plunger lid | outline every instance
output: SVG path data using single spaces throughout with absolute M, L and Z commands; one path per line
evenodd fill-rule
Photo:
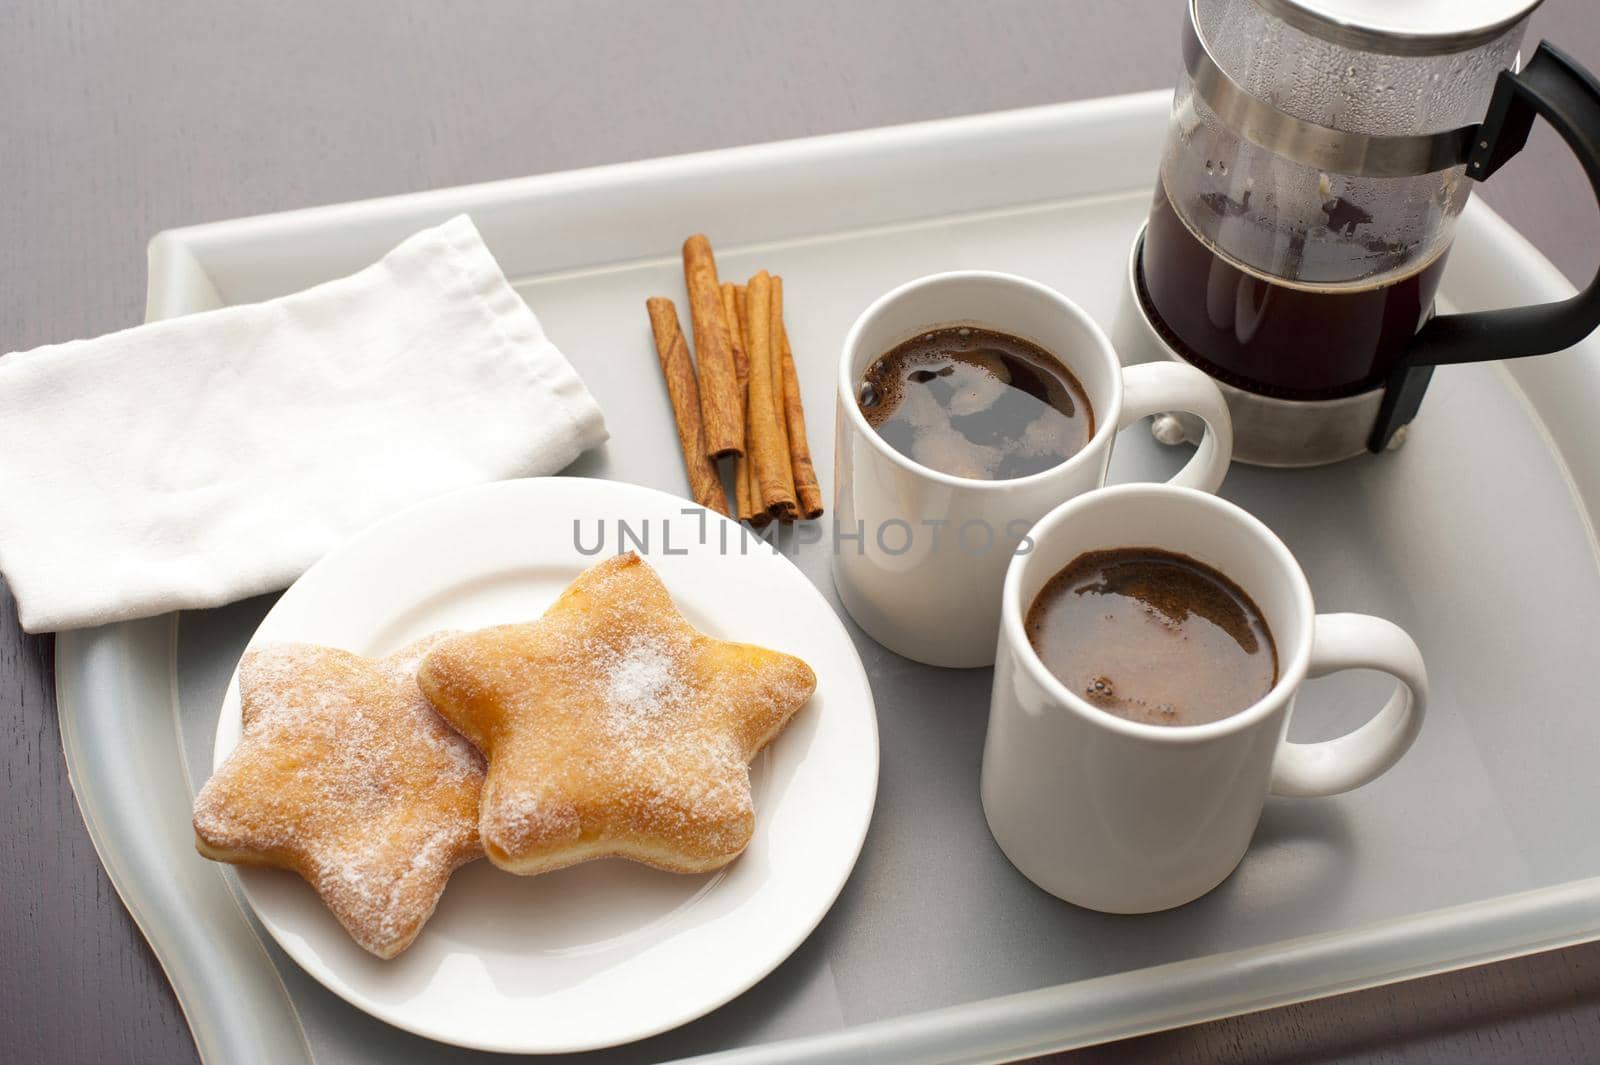
M 1402 55 L 1425 55 L 1446 54 L 1474 48 L 1493 41 L 1526 17 L 1543 0 L 1329 0 L 1254 0 L 1257 5 L 1301 31 L 1333 43 L 1363 51 Z

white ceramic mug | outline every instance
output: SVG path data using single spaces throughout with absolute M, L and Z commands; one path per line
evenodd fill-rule
M 991 831 L 1008 858 L 1037 885 L 1069 902 L 1105 912 L 1142 913 L 1179 906 L 1206 893 L 1227 877 L 1244 856 L 1268 795 L 1329 796 L 1361 786 L 1388 770 L 1413 743 L 1422 722 L 1428 684 L 1421 656 L 1410 636 L 1388 621 L 1360 614 L 1316 614 L 1306 577 L 1285 545 L 1264 524 L 1237 506 L 1201 492 L 1161 485 L 1123 485 L 1084 495 L 1055 509 L 1032 530 L 1033 550 L 1015 558 L 1008 570 L 981 783 L 982 802 Z M 1126 720 L 1092 705 L 1051 675 L 1026 638 L 1025 614 L 1046 581 L 1084 552 L 1124 547 L 1157 547 L 1202 561 L 1237 583 L 1260 610 L 1278 649 L 1279 679 L 1262 700 L 1227 718 L 1194 726 L 1161 726 Z M 1374 669 L 1397 678 L 1397 690 L 1375 717 L 1345 736 L 1319 743 L 1290 743 L 1285 738 L 1296 692 L 1305 680 L 1348 669 Z
M 897 654 L 936 666 L 977 667 L 993 662 L 1004 574 L 1015 548 L 1028 528 L 1055 504 L 1103 485 L 1115 436 L 1121 430 L 1156 412 L 1181 411 L 1197 415 L 1207 427 L 1195 454 L 1170 482 L 1215 491 L 1224 477 L 1231 457 L 1231 429 L 1226 405 L 1214 382 L 1198 369 L 1172 362 L 1122 368 L 1106 335 L 1087 313 L 1053 288 L 1016 276 L 991 272 L 951 272 L 914 280 L 882 296 L 859 316 L 845 340 L 839 371 L 836 420 L 834 580 L 844 607 L 870 636 Z M 872 429 L 858 405 L 857 391 L 869 364 L 899 344 L 931 328 L 968 324 L 1020 336 L 1054 354 L 1081 383 L 1095 416 L 1095 433 L 1083 449 L 1066 461 L 1039 474 L 1008 480 L 968 479 L 929 469 L 895 450 Z

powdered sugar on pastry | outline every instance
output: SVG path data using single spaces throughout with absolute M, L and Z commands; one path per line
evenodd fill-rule
M 816 684 L 812 670 L 797 658 L 758 647 L 718 640 L 697 631 L 683 619 L 653 569 L 631 553 L 601 563 L 582 574 L 538 622 L 485 629 L 443 642 L 426 657 L 418 673 L 419 684 L 441 714 L 486 753 L 489 767 L 480 828 L 486 851 L 494 863 L 517 873 L 536 873 L 601 856 L 623 856 L 673 871 L 694 872 L 720 867 L 743 851 L 755 826 L 747 763 L 810 697 Z
M 595 665 L 604 678 L 606 724 L 614 733 L 627 734 L 646 728 L 663 718 L 683 712 L 689 689 L 680 667 L 683 650 L 665 637 L 657 634 L 639 634 L 620 649 L 601 646 Z
M 392 957 L 408 946 L 432 912 L 452 870 L 482 854 L 477 822 L 485 767 L 478 751 L 434 712 L 416 685 L 415 670 L 427 651 L 452 633 L 435 633 L 377 661 L 331 648 L 300 644 L 270 645 L 247 653 L 239 669 L 243 734 L 239 744 L 200 792 L 193 807 L 197 849 L 214 860 L 290 868 L 308 881 L 358 943 L 379 957 Z

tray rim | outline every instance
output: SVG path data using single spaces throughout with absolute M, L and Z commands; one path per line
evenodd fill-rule
M 692 1060 L 723 1062 L 906 1060 L 954 1063 L 1000 1061 L 1226 1017 L 1600 939 L 1600 876 L 1383 921 L 872 1022 L 821 1034 L 716 1052 Z M 147 321 L 226 303 L 202 260 L 230 242 L 290 241 L 333 224 L 375 230 L 404 221 L 414 226 L 461 210 L 558 198 L 598 184 L 612 189 L 694 179 L 720 170 L 783 167 L 799 171 L 865 151 L 928 152 L 954 136 L 996 144 L 1074 131 L 1078 125 L 1131 128 L 1166 114 L 1169 89 L 645 160 L 283 212 L 162 231 L 150 240 Z M 57 706 L 70 783 L 102 864 L 175 988 L 203 1061 L 261 1061 L 265 1042 L 242 1039 L 240 1023 L 273 1025 L 312 1057 L 292 1000 L 275 967 L 258 990 L 277 1001 L 278 1012 L 267 1018 L 199 975 L 193 953 L 205 946 L 152 936 L 192 918 L 192 912 L 162 913 L 106 826 L 87 758 L 88 722 L 106 727 L 113 707 L 133 689 L 133 673 L 166 673 L 166 699 L 175 698 L 175 623 L 172 615 L 59 635 L 56 660 Z M 1582 412 L 1600 398 L 1600 338 L 1591 338 L 1564 355 L 1501 364 L 1511 389 L 1521 397 L 1567 479 L 1593 546 L 1600 502 L 1600 448 L 1562 448 L 1562 439 L 1589 426 Z M 1504 284 L 1518 298 L 1562 298 L 1575 290 L 1561 273 L 1478 197 L 1471 199 L 1457 239 L 1502 244 L 1516 250 L 1519 268 Z M 230 912 L 261 958 L 267 958 L 220 869 L 193 885 L 213 919 Z M 1394 964 L 1375 974 L 1339 976 L 1336 968 L 1351 952 L 1388 934 L 1397 946 Z M 1074 200 L 1138 187 L 1113 180 L 1057 197 L 1028 196 L 1008 186 L 984 210 L 1051 199 Z M 914 197 L 901 221 L 951 212 L 924 209 Z M 1182 1010 L 1170 1007 L 1181 986 L 1194 1001 Z M 1131 130 L 1130 140 L 1150 140 L 1149 131 Z M 162 661 L 137 659 L 141 645 Z M 282 1061 L 286 1045 L 278 1044 L 271 1060 Z M 167 625 L 164 652 L 156 626 Z

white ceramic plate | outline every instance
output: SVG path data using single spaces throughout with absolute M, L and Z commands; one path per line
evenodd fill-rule
M 244 894 L 267 930 L 296 962 L 343 999 L 391 1024 L 447 1043 L 505 1052 L 573 1052 L 632 1041 L 686 1023 L 735 997 L 769 973 L 804 940 L 832 904 L 856 861 L 874 804 L 878 763 L 876 717 L 870 688 L 852 641 L 825 600 L 792 563 L 732 523 L 656 490 L 611 481 L 546 478 L 491 484 L 438 498 L 374 526 L 317 563 L 283 595 L 252 638 L 251 645 L 294 639 L 378 656 L 438 628 L 469 628 L 535 618 L 580 571 L 618 549 L 619 520 L 648 539 L 644 552 L 691 623 L 712 635 L 760 644 L 800 656 L 813 666 L 819 682 L 813 699 L 751 767 L 758 825 L 748 851 L 720 873 L 683 877 L 620 860 L 597 861 L 533 878 L 512 877 L 482 860 L 457 871 L 430 921 L 406 953 L 386 963 L 356 947 L 303 880 L 279 870 L 240 869 Z M 237 672 L 219 714 L 214 764 L 220 764 L 240 738 Z

